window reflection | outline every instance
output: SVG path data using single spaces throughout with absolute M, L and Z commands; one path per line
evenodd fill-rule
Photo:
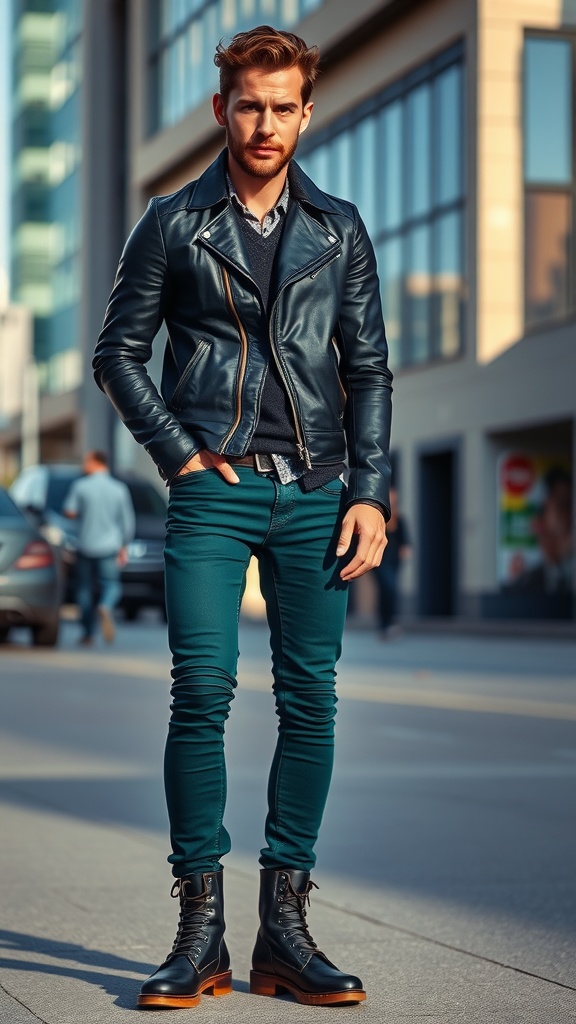
M 464 220 L 462 99 L 463 69 L 459 51 L 450 61 L 443 61 L 416 85 L 409 79 L 404 90 L 401 82 L 383 92 L 380 107 L 373 100 L 368 113 L 352 111 L 340 125 L 314 145 L 313 138 L 304 143 L 301 164 L 320 188 L 351 200 L 358 206 L 375 246 L 391 363 L 394 367 L 454 356 L 462 350 L 465 298 L 462 237 Z
M 576 200 L 576 181 L 572 155 L 576 140 L 573 127 L 574 105 L 574 56 L 576 49 L 574 41 L 547 35 L 543 37 L 527 37 L 525 44 L 524 67 L 524 162 L 525 186 L 525 318 L 528 326 L 566 315 L 576 308 L 576 289 L 573 282 L 574 252 L 574 204 Z
M 217 87 L 218 79 L 213 60 L 214 49 L 220 37 L 229 38 L 238 31 L 246 30 L 262 22 L 275 24 L 280 28 L 290 28 L 308 12 L 320 6 L 325 0 L 148 0 L 150 11 L 149 21 L 151 36 L 150 71 L 149 84 L 152 131 L 174 123 L 195 107 Z
M 572 159 L 571 46 L 566 39 L 528 38 L 525 45 L 525 74 L 524 78 L 525 100 L 525 178 L 527 182 L 564 184 L 569 183 L 572 177 Z
M 377 247 L 376 252 L 381 283 L 382 306 L 385 313 L 386 331 L 389 349 L 390 363 L 392 367 L 401 363 L 402 311 L 402 239 L 397 237 L 388 240 Z
M 412 230 L 407 237 L 407 264 L 404 282 L 407 328 L 407 339 L 412 363 L 422 362 L 430 357 L 430 303 L 432 288 L 430 250 L 430 227 L 426 225 Z
M 377 189 L 381 214 L 379 227 L 392 229 L 398 226 L 402 219 L 402 104 L 398 101 L 386 105 L 380 117 L 379 131 L 381 143 L 379 150 L 379 165 L 381 172 L 381 186 Z
M 462 191 L 462 172 L 461 164 L 464 147 L 462 138 L 461 83 L 461 67 L 456 65 L 449 68 L 437 78 L 436 84 L 437 124 L 437 165 L 435 169 L 435 198 L 440 203 L 446 203 L 458 198 Z
M 408 186 L 407 205 L 409 214 L 416 215 L 427 212 L 430 206 L 430 185 L 432 165 L 430 156 L 431 108 L 430 88 L 427 84 L 412 91 L 408 97 L 407 128 L 408 168 Z
M 437 336 L 440 348 L 438 354 L 447 357 L 455 355 L 459 351 L 462 326 L 463 305 L 464 295 L 463 291 L 461 221 L 461 211 L 454 211 L 438 219 L 435 225 L 435 243 L 433 247 L 435 259 L 434 286 L 435 317 L 437 324 Z
M 569 286 L 568 266 L 571 240 L 572 200 L 568 194 L 549 192 L 528 192 L 526 203 L 525 232 L 526 240 L 526 320 L 528 324 L 564 315 L 568 312 Z

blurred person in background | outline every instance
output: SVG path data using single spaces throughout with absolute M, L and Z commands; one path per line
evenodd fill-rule
M 388 508 L 391 383 L 373 250 L 355 206 L 322 193 L 291 159 L 310 120 L 319 53 L 297 36 L 262 25 L 217 48 L 221 90 L 212 101 L 217 122 L 226 132 L 227 147 L 201 177 L 172 196 L 153 199 L 125 246 L 94 360 L 95 377 L 137 440 L 144 445 L 170 486 L 166 550 L 166 600 L 173 664 L 172 711 L 165 756 L 165 780 L 172 846 L 173 895 L 180 900 L 180 924 L 171 954 L 140 990 L 139 1006 L 153 1008 L 191 1007 L 205 990 L 217 995 L 231 991 L 230 961 L 224 938 L 222 857 L 230 850 L 230 837 L 223 824 L 226 789 L 223 733 L 236 682 L 239 610 L 250 556 L 257 555 L 270 630 L 279 736 L 269 779 L 265 845 L 261 852 L 260 925 L 252 958 L 251 992 L 273 996 L 287 989 L 299 1002 L 316 1005 L 362 1002 L 366 995 L 359 977 L 337 968 L 314 944 L 305 920 L 316 841 L 332 775 L 336 663 L 340 654 L 349 582 L 380 563 Z M 169 329 L 160 394 L 145 371 L 162 320 Z M 350 473 L 347 487 L 342 476 L 347 455 Z
M 390 494 L 391 517 L 387 524 L 387 543 L 380 565 L 375 568 L 374 577 L 377 587 L 377 609 L 379 633 L 382 639 L 390 639 L 401 631 L 396 621 L 398 608 L 399 579 L 402 563 L 411 555 L 410 540 L 407 524 L 399 509 L 398 491 L 391 487 Z
M 81 644 L 89 647 L 93 642 L 98 620 L 105 642 L 112 643 L 115 636 L 113 612 L 121 597 L 120 571 L 127 560 L 127 545 L 134 538 L 135 524 L 134 509 L 130 493 L 126 485 L 110 476 L 107 457 L 102 451 L 91 451 L 86 454 L 83 464 L 84 476 L 73 482 L 65 499 L 63 511 L 67 517 L 78 520 L 76 576 L 77 589 L 76 596 L 80 611 L 82 630 Z
M 542 504 L 532 522 L 532 532 L 537 541 L 540 560 L 538 565 L 527 568 L 522 564 L 518 565 L 513 579 L 507 586 L 508 590 L 570 595 L 573 590 L 573 491 L 571 475 L 561 466 L 554 466 L 543 476 L 544 494 Z

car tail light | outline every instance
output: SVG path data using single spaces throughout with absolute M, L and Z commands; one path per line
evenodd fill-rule
M 44 568 L 54 564 L 54 558 L 52 550 L 49 544 L 44 541 L 35 541 L 29 543 L 14 564 L 14 568 L 22 570 Z

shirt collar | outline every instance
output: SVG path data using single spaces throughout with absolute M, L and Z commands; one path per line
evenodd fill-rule
M 280 214 L 286 214 L 288 208 L 290 191 L 289 188 L 288 178 L 286 178 L 285 186 L 276 204 L 266 214 L 264 220 L 270 218 L 276 222 Z M 226 175 L 228 191 L 231 199 L 237 207 L 247 219 L 256 221 L 259 223 L 258 219 L 239 198 L 228 173 Z

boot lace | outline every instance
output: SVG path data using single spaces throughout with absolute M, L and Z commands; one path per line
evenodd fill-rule
M 191 897 L 186 895 L 185 879 L 177 879 L 171 889 L 171 898 L 180 898 L 180 913 L 177 933 L 168 959 L 172 959 L 176 956 L 191 954 L 200 955 L 208 939 L 206 930 L 210 917 L 210 911 L 207 904 L 213 898 L 207 888 L 199 895 Z
M 283 927 L 283 936 L 302 957 L 308 953 L 316 953 L 320 952 L 316 943 L 310 934 L 306 918 L 306 906 L 310 906 L 309 893 L 313 888 L 319 888 L 313 881 L 309 880 L 304 891 L 300 893 L 294 889 L 290 880 L 288 880 L 286 889 L 281 899 L 279 910 Z

